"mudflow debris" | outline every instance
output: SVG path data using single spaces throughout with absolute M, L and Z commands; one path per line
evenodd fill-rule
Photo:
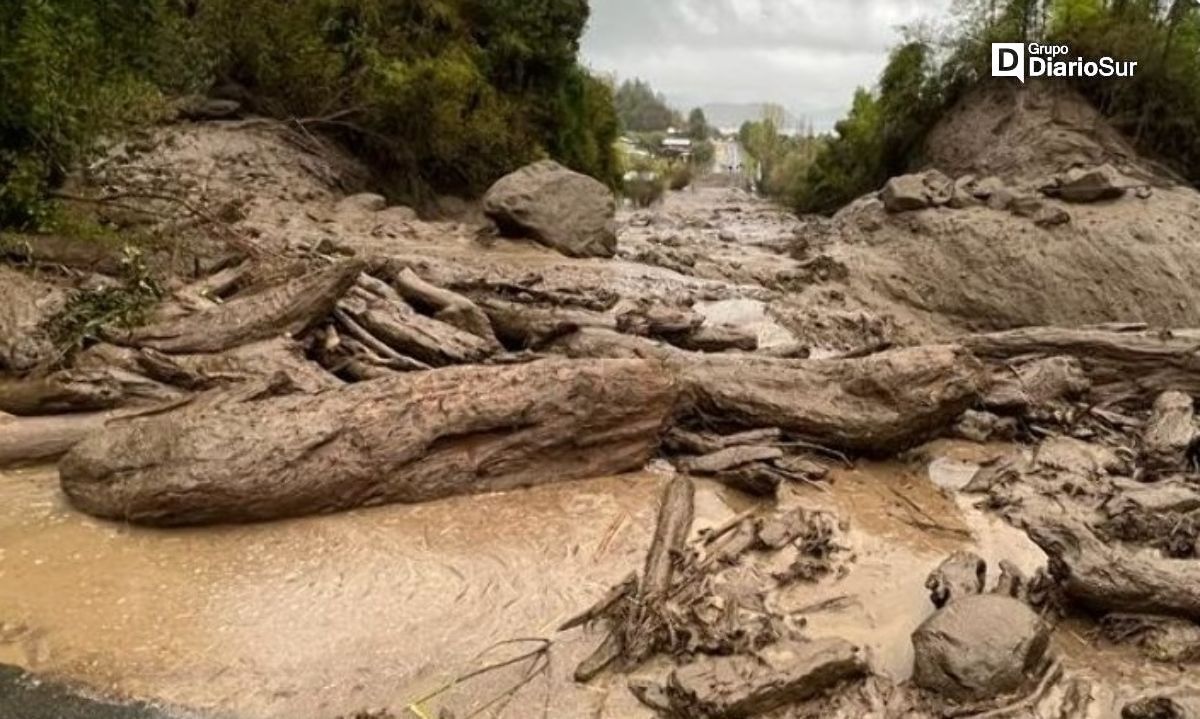
M 930 135 L 927 162 L 828 218 L 799 218 L 714 178 L 649 208 L 620 208 L 606 186 L 544 161 L 498 181 L 477 211 L 435 220 L 370 193 L 369 173 L 336 147 L 286 124 L 237 116 L 222 104 L 201 104 L 146 137 L 154 152 L 113 151 L 69 188 L 100 221 L 137 223 L 174 240 L 137 255 L 34 234 L 3 252 L 0 285 L 0 464 L 16 467 L 56 461 L 60 494 L 14 496 L 11 523 L 57 538 L 37 550 L 0 548 L 0 576 L 25 577 L 34 591 L 85 590 L 91 607 L 120 607 L 111 582 L 93 581 L 91 552 L 138 556 L 184 546 L 142 613 L 151 627 L 185 615 L 212 617 L 213 633 L 175 631 L 160 683 L 130 679 L 148 666 L 125 618 L 83 611 L 64 615 L 78 633 L 54 630 L 54 618 L 6 619 L 25 600 L 20 579 L 0 591 L 0 655 L 97 691 L 242 716 L 357 716 L 888 717 L 1196 717 L 1200 650 L 1200 423 L 1200 195 L 1143 160 L 1076 95 L 1035 82 L 1025 89 L 984 88 L 969 95 Z M 135 326 L 92 326 L 79 344 L 80 313 L 136 267 L 157 277 L 162 297 Z M 252 600 L 224 566 L 248 572 L 293 545 L 297 570 Z M 316 572 L 318 540 L 348 555 L 335 572 Z M 219 644 L 229 661 L 195 670 L 178 657 L 203 657 Z M 37 491 L 22 469 L 2 475 L 11 492 Z M 107 532 L 68 551 L 56 532 Z M 397 637 L 402 616 L 445 610 Z M 309 607 L 350 606 L 347 617 L 305 614 Z M 244 540 L 253 556 L 208 554 Z M 556 497 L 549 511 L 531 515 L 534 497 Z M 305 626 L 303 646 L 275 636 Z

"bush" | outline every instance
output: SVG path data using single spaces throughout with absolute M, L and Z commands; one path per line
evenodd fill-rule
M 687 163 L 676 163 L 672 167 L 668 176 L 668 186 L 671 191 L 678 191 L 687 188 L 693 181 L 693 168 Z
M 614 185 L 618 171 L 612 147 L 619 131 L 611 87 L 589 75 L 576 61 L 579 40 L 589 15 L 586 0 L 207 0 L 201 3 L 170 0 L 9 0 L 0 7 L 0 201 L 0 226 L 35 227 L 45 221 L 45 196 L 103 135 L 162 113 L 164 96 L 202 91 L 215 84 L 240 84 L 258 111 L 279 117 L 305 117 L 375 165 L 399 199 L 418 200 L 436 193 L 478 194 L 499 176 L 545 155 Z

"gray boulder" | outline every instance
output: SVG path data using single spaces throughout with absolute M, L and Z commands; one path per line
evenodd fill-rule
M 1110 165 L 1105 164 L 1091 168 L 1077 168 L 1070 171 L 1060 178 L 1059 186 L 1054 191 L 1065 201 L 1077 203 L 1087 203 L 1120 198 L 1126 191 L 1121 174 Z
M 552 161 L 541 161 L 525 167 L 497 181 L 484 197 L 484 211 L 506 234 L 529 237 L 566 255 L 574 257 L 613 257 L 617 246 L 614 220 L 616 203 L 612 192 L 599 181 L 568 169 Z
M 912 636 L 915 651 L 914 680 L 918 686 L 956 702 L 973 702 L 989 700 L 1021 689 L 1046 652 L 1050 637 L 1050 628 L 1025 604 L 1010 597 L 993 594 L 980 594 L 956 598 L 922 624 Z
M 949 204 L 954 194 L 954 184 L 946 175 L 936 170 L 929 170 L 925 172 L 895 177 L 888 181 L 881 192 L 880 197 L 888 211 L 895 213 L 913 211 Z

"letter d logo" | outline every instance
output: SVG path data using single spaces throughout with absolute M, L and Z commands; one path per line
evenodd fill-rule
M 991 48 L 992 77 L 1014 77 L 1025 83 L 1025 46 L 1021 43 L 992 43 Z

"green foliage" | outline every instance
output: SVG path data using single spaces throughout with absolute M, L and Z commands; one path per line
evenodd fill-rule
M 670 128 L 682 124 L 679 115 L 668 106 L 664 97 L 654 91 L 648 83 L 638 79 L 625 81 L 617 90 L 615 96 L 616 112 L 625 131 L 638 133 L 653 132 L 664 132 Z
M 168 21 L 162 0 L 9 0 L 0 7 L 0 132 L 0 225 L 28 229 L 42 225 L 50 211 L 44 201 L 45 189 L 61 180 L 74 160 L 88 150 L 96 136 L 127 122 L 147 119 L 160 108 L 157 79 L 171 63 L 161 62 L 164 36 L 175 34 L 177 26 Z
M 691 111 L 688 118 L 686 130 L 688 137 L 697 142 L 705 141 L 711 138 L 713 134 L 713 130 L 708 123 L 705 113 L 701 108 L 696 108 Z
M 258 111 L 281 117 L 306 117 L 373 163 L 402 199 L 417 200 L 434 193 L 477 194 L 505 172 L 547 155 L 612 184 L 618 172 L 612 146 L 619 132 L 612 89 L 577 64 L 578 43 L 589 15 L 587 0 L 113 0 L 9 0 L 0 6 L 0 193 L 0 225 L 34 229 L 46 220 L 45 194 L 107 133 L 158 115 L 165 109 L 164 96 L 200 92 L 217 83 L 242 85 Z
M 802 212 L 831 213 L 858 196 L 877 188 L 890 177 L 905 172 L 917 159 L 932 124 L 970 89 L 990 80 L 990 43 L 995 42 L 1034 42 L 1069 45 L 1074 55 L 1139 60 L 1138 72 L 1131 78 L 1075 78 L 1069 82 L 1093 101 L 1099 111 L 1146 152 L 1164 159 L 1195 184 L 1200 182 L 1200 4 L 1193 0 L 960 0 L 955 28 L 936 45 L 928 40 L 910 40 L 894 50 L 874 92 L 859 89 L 851 109 L 799 180 L 792 170 L 782 174 L 793 179 L 780 182 L 769 164 L 781 157 L 777 141 L 743 128 L 742 143 L 765 167 L 765 190 L 786 200 Z M 935 54 L 945 59 L 934 63 Z
M 144 323 L 163 295 L 162 288 L 150 272 L 140 249 L 127 245 L 122 253 L 122 285 L 74 292 L 61 311 L 47 321 L 51 338 L 66 354 L 82 348 L 86 342 L 98 340 L 104 327 L 135 327 Z

